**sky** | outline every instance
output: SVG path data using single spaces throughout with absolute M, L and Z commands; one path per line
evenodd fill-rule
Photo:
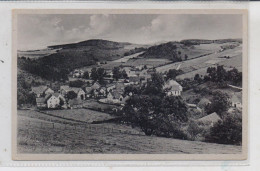
M 234 14 L 21 14 L 18 15 L 17 30 L 17 35 L 18 41 L 17 46 L 18 50 L 30 50 L 46 48 L 48 46 L 69 43 L 74 43 L 91 39 L 103 39 L 121 42 L 128 42 L 138 44 L 149 44 L 168 41 L 177 41 L 185 39 L 212 39 L 235 38 L 242 38 L 242 15 Z

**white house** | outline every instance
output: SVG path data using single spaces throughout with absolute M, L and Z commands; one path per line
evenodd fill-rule
M 182 91 L 183 91 L 183 89 L 181 85 L 177 82 L 173 80 L 168 80 L 163 87 L 164 91 L 166 92 L 167 96 L 180 96 Z
M 47 107 L 50 108 L 54 109 L 55 108 L 59 107 L 60 103 L 59 94 L 53 93 L 55 94 L 52 94 L 46 95 Z

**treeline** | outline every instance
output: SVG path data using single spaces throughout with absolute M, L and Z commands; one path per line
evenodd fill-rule
M 31 89 L 31 85 L 26 82 L 24 78 L 21 74 L 18 74 L 17 79 L 17 105 L 20 106 L 23 104 L 36 104 L 35 98 L 34 94 L 30 93 Z
M 240 72 L 235 68 L 232 69 L 228 71 L 225 69 L 223 65 L 215 67 L 209 67 L 207 70 L 207 74 L 204 78 L 205 81 L 210 81 L 221 84 L 229 83 L 233 85 L 242 85 L 242 72 Z
M 39 76 L 45 79 L 52 81 L 64 81 L 68 80 L 68 78 L 69 70 L 65 68 L 56 68 L 49 65 L 45 65 L 37 60 L 30 61 L 32 60 L 28 59 L 19 59 L 18 57 L 18 67 L 23 70 L 35 75 Z

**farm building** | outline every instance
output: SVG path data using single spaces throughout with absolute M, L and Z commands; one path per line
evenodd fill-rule
M 38 97 L 37 96 L 36 101 L 37 108 L 42 109 L 43 108 L 47 108 L 47 106 L 46 101 L 44 97 Z
M 180 96 L 183 89 L 181 85 L 175 81 L 173 80 L 168 80 L 165 84 L 163 88 L 168 96 Z
M 206 98 L 202 98 L 199 102 L 198 105 L 198 107 L 202 108 L 202 109 L 206 107 L 207 105 L 211 104 L 211 101 L 210 100 Z
M 86 94 L 82 88 L 72 87 L 70 87 L 66 85 L 65 86 L 61 86 L 60 91 L 60 93 L 64 96 L 66 96 L 68 92 L 72 91 L 76 93 L 77 94 L 77 98 L 83 100 L 85 100 L 85 94 Z
M 71 87 L 71 91 L 73 91 L 77 94 L 77 98 L 83 100 L 85 100 L 85 93 L 82 88 Z
M 212 126 L 219 121 L 223 121 L 222 120 L 215 111 L 214 113 L 210 114 L 199 119 L 197 121 L 205 125 L 209 125 Z
M 36 96 L 37 97 L 43 97 L 47 94 L 51 94 L 55 92 L 54 91 L 48 87 L 43 85 L 44 86 L 32 87 L 32 94 L 33 92 Z

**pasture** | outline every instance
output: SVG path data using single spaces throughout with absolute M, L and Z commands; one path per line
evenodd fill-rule
M 179 140 L 175 139 L 150 136 L 145 136 L 139 129 L 130 127 L 130 126 L 111 123 L 97 124 L 93 124 L 73 122 L 43 114 L 36 111 L 24 110 L 18 110 L 18 117 L 17 144 L 19 153 L 27 153 L 42 154 L 46 153 L 61 154 L 65 153 L 74 154 L 117 154 L 121 153 L 126 154 L 142 154 L 146 153 L 151 154 L 189 154 L 187 153 L 196 154 L 220 154 L 241 153 L 241 146 L 225 145 L 192 141 Z M 93 113 L 88 116 L 96 115 Z
M 225 68 L 228 69 L 235 67 L 239 70 L 242 71 L 242 47 L 240 46 L 233 49 L 229 49 L 224 51 L 208 55 L 197 58 L 192 59 L 180 62 L 178 62 L 162 66 L 156 68 L 157 72 L 159 72 L 164 73 L 164 72 L 169 70 L 170 69 L 175 69 L 180 65 L 179 69 L 181 69 L 185 73 L 176 77 L 178 78 L 176 79 L 192 78 L 196 75 L 195 74 L 205 75 L 206 73 L 207 68 L 210 67 L 218 65 L 224 65 Z M 231 57 L 229 59 L 225 58 L 223 58 L 223 56 L 227 56 Z

